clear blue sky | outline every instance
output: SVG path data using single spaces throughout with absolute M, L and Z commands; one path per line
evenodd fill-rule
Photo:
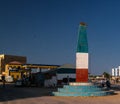
M 78 33 L 78 27 L 80 22 L 86 22 L 88 25 L 87 30 L 89 47 L 90 59 L 90 72 L 94 74 L 100 74 L 105 71 L 111 73 L 111 68 L 116 67 L 120 64 L 120 0 L 0 0 L 0 54 L 5 54 L 16 55 L 27 56 L 28 60 L 28 63 L 45 64 L 56 64 L 60 65 L 68 63 L 75 64 L 75 58 Z

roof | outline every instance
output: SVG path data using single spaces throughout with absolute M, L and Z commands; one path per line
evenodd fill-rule
M 75 65 L 71 64 L 63 64 L 63 65 L 55 69 L 49 70 L 43 73 L 52 73 L 57 72 L 59 74 L 65 74 L 72 73 L 70 74 L 76 73 L 76 72 L 75 68 L 76 70 Z
M 38 66 L 55 66 L 59 67 L 60 65 L 47 64 L 23 64 L 25 65 Z
M 18 64 L 16 65 L 21 64 L 23 64 L 21 62 L 17 61 L 13 61 L 8 64 Z
M 22 65 L 28 68 L 45 68 L 43 69 L 50 68 L 54 68 L 52 69 L 59 67 L 61 65 L 54 65 L 42 64 L 24 64 Z
M 0 56 L 8 56 L 19 57 L 25 57 L 26 59 L 26 56 L 14 55 L 2 54 L 0 54 Z
M 61 66 L 57 68 L 59 69 L 64 68 L 68 69 L 67 68 L 69 69 L 71 68 L 75 69 L 76 68 L 75 65 L 71 64 L 64 64 Z

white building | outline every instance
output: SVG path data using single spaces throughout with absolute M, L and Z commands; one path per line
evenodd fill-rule
M 119 77 L 120 75 L 120 66 L 116 67 L 118 68 L 112 68 L 112 76 L 117 77 Z

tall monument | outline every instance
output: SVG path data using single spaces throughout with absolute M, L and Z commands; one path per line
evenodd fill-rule
M 88 82 L 88 63 L 89 59 L 88 61 L 89 57 L 88 48 L 87 36 L 86 27 L 87 27 L 85 23 L 81 22 L 79 26 L 78 35 L 77 51 L 76 54 L 76 82 Z
M 105 90 L 96 85 L 95 85 L 92 83 L 88 82 L 88 67 L 89 59 L 88 46 L 87 37 L 86 28 L 86 24 L 82 22 L 83 23 L 80 23 L 78 34 L 79 35 L 78 40 L 77 48 L 76 57 L 76 82 L 71 82 L 67 85 L 64 85 L 63 88 L 58 88 L 58 91 L 57 92 L 53 92 L 52 95 L 57 96 L 85 96 L 83 97 L 92 96 L 105 96 L 114 94 L 114 91 L 107 89 L 109 90 Z

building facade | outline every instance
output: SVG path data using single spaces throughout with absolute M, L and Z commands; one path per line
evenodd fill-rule
M 27 62 L 27 58 L 25 56 L 21 56 L 9 55 L 1 54 L 0 57 L 0 73 L 1 75 L 4 71 L 5 73 L 5 66 L 8 64 L 16 64 L 14 63 L 21 64 L 26 64 Z
M 115 77 L 120 77 L 120 66 L 116 67 L 118 68 L 112 68 L 112 76 Z

